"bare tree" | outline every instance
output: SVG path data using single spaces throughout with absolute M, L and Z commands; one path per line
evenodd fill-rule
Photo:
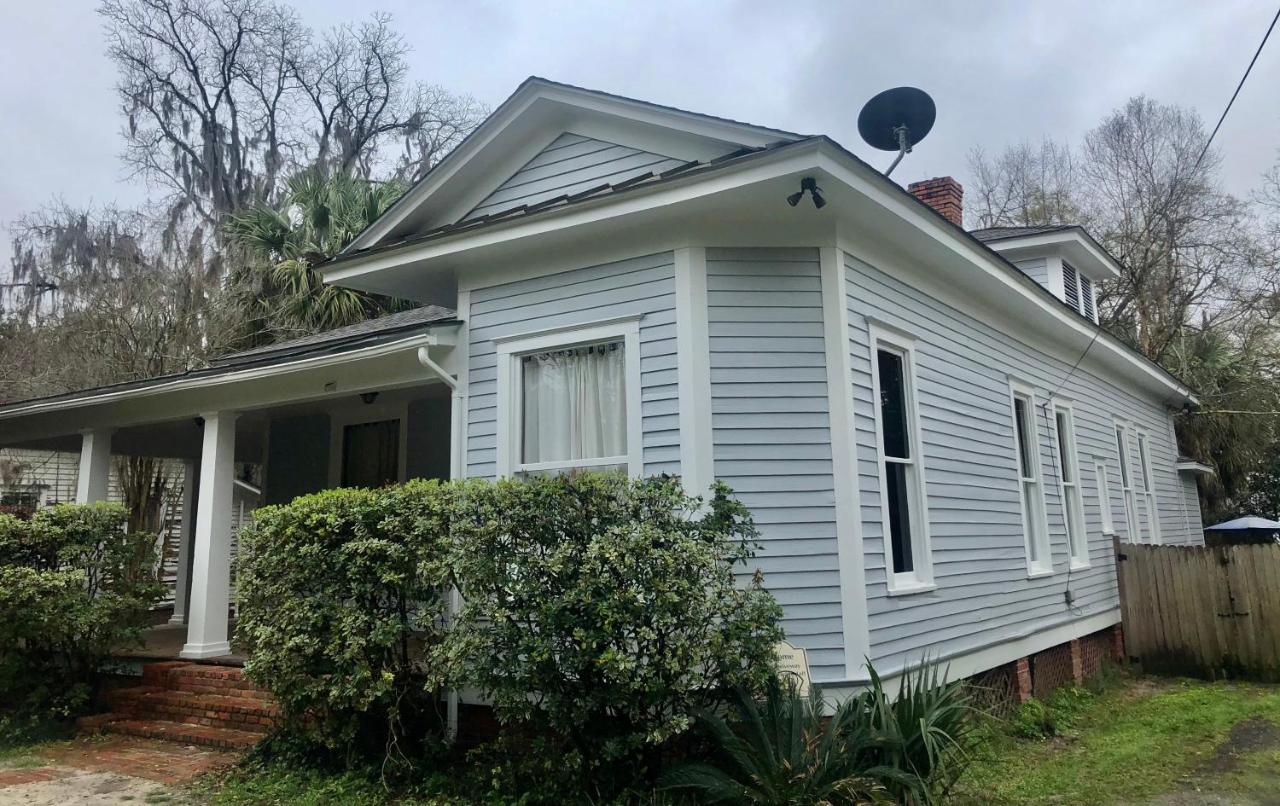
M 977 150 L 970 155 L 973 185 L 969 215 L 978 226 L 1080 223 L 1088 227 L 1123 264 L 1122 278 L 1100 286 L 1099 306 L 1108 327 L 1132 341 L 1147 356 L 1160 361 L 1186 323 L 1203 318 L 1211 324 L 1236 318 L 1252 309 L 1267 272 L 1250 206 L 1216 188 L 1219 157 L 1212 149 L 1201 156 L 1207 135 L 1196 113 L 1139 96 L 1106 117 L 1099 126 L 1087 134 L 1079 151 L 1047 140 L 1038 148 L 1017 145 L 993 159 Z
M 193 215 L 208 226 L 245 207 L 276 201 L 285 175 L 317 163 L 325 170 L 347 171 L 363 177 L 417 178 L 477 124 L 486 110 L 473 100 L 430 85 L 409 82 L 406 44 L 383 14 L 360 26 L 343 25 L 317 38 L 290 8 L 264 0 L 104 0 L 98 10 L 106 22 L 110 55 L 120 70 L 118 90 L 127 118 L 125 162 L 133 172 L 166 191 L 171 227 Z

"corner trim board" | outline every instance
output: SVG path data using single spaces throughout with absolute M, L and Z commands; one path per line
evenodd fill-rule
M 841 601 L 841 614 L 846 676 L 865 673 L 865 658 L 871 654 L 858 483 L 855 461 L 856 451 L 852 364 L 844 253 L 837 247 L 820 247 L 820 262 L 829 418 Z
M 682 480 L 687 494 L 706 496 L 715 478 L 711 404 L 710 355 L 706 252 L 704 247 L 687 247 L 674 250 L 678 396 L 680 416 L 679 420 L 680 462 Z

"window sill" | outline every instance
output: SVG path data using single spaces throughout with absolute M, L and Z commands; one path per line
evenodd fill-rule
M 1028 570 L 1026 577 L 1028 579 L 1037 579 L 1050 577 L 1054 575 L 1055 571 L 1051 568 L 1042 569 Z
M 1091 569 L 1091 563 L 1087 562 L 1072 561 L 1069 565 L 1069 569 L 1072 571 L 1079 571 Z
M 901 583 L 888 585 L 888 597 L 911 595 L 928 592 L 936 590 L 936 584 L 932 582 L 916 582 L 912 583 Z

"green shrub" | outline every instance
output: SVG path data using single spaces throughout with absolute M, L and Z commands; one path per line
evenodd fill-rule
M 138 643 L 150 611 L 164 591 L 155 578 L 155 534 L 125 532 L 126 509 L 117 504 L 97 503 L 85 505 L 61 505 L 40 510 L 28 521 L 0 514 L 0 707 L 22 719 L 50 715 L 64 719 L 84 710 L 94 700 L 100 680 L 99 669 L 114 649 Z
M 699 711 L 724 700 L 735 685 L 754 691 L 773 677 L 780 608 L 756 578 L 738 580 L 752 554 L 755 531 L 748 511 L 719 488 L 708 503 L 686 495 L 675 478 L 631 480 L 617 473 L 587 473 L 526 481 L 470 482 L 458 486 L 453 527 L 455 575 L 464 603 L 453 640 L 463 680 L 482 691 L 504 724 L 522 726 L 559 758 L 580 761 L 582 777 L 564 782 L 584 786 L 590 798 L 606 797 L 652 773 L 663 744 L 686 731 Z
M 940 802 L 963 772 L 976 715 L 970 704 L 970 696 L 964 680 L 947 681 L 944 669 L 934 664 L 924 663 L 906 670 L 900 675 L 898 692 L 890 697 L 881 677 L 868 661 L 871 685 L 866 691 L 842 704 L 841 710 L 851 709 L 867 720 L 868 728 L 876 739 L 873 752 L 862 758 L 865 768 L 897 770 L 900 777 L 884 779 L 891 791 L 902 801 L 912 803 Z M 849 724 L 859 724 L 858 717 L 849 717 Z
M 710 803 L 759 804 L 855 804 L 891 802 L 891 798 L 881 779 L 898 777 L 895 770 L 868 768 L 860 762 L 874 752 L 875 738 L 861 711 L 843 707 L 828 719 L 820 688 L 812 687 L 808 696 L 801 695 L 795 687 L 774 679 L 761 698 L 741 691 L 731 721 L 719 712 L 704 713 L 699 720 L 717 752 L 712 761 L 685 764 L 666 773 L 659 782 L 665 790 L 691 791 Z
M 440 649 L 448 554 L 449 487 L 423 481 L 383 490 L 337 489 L 301 497 L 286 505 L 258 509 L 253 525 L 241 533 L 238 585 L 241 607 L 236 636 L 249 653 L 245 675 L 277 697 L 286 729 L 331 749 L 360 755 L 383 754 L 403 760 L 422 750 L 421 744 L 438 735 L 441 678 Z
M 1056 734 L 1057 728 L 1052 712 L 1042 701 L 1032 698 L 1020 704 L 1013 716 L 1010 727 L 1013 734 L 1021 738 L 1034 739 L 1045 738 Z

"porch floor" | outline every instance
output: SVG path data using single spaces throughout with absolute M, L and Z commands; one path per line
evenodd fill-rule
M 186 641 L 187 631 L 186 625 L 172 625 L 167 623 L 150 627 L 143 632 L 144 645 L 140 647 L 131 647 L 117 651 L 114 656 L 121 659 L 143 659 L 151 661 L 168 660 L 181 660 L 180 653 Z M 247 657 L 243 650 L 233 643 L 231 654 L 215 658 L 207 659 L 200 662 L 220 665 L 242 666 Z M 234 621 L 230 627 L 230 631 L 234 636 Z

